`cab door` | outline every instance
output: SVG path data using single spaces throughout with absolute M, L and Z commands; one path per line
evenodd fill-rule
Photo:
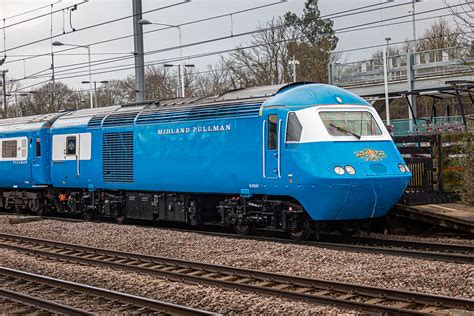
M 262 150 L 263 154 L 263 178 L 270 179 L 277 179 L 281 177 L 281 135 L 282 121 L 279 116 L 276 112 L 268 112 L 263 122 L 262 135 L 263 133 L 263 146 Z
M 29 146 L 31 154 L 31 174 L 33 185 L 42 185 L 48 183 L 47 176 L 47 171 L 46 169 L 47 165 L 45 157 L 47 155 L 46 151 L 44 147 L 44 140 L 41 136 L 41 132 L 37 132 L 32 135 L 29 142 L 30 142 Z

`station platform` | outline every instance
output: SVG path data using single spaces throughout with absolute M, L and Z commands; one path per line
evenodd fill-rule
M 445 203 L 441 204 L 409 205 L 397 204 L 394 209 L 396 216 L 399 216 L 426 223 L 474 234 L 474 207 L 459 203 Z

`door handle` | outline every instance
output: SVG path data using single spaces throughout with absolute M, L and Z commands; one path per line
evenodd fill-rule
M 265 136 L 266 120 L 265 119 L 262 123 L 262 172 L 263 178 L 266 178 L 266 150 L 265 145 L 266 141 Z

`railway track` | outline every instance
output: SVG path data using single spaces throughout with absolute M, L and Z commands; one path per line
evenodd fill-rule
M 10 315 L 18 315 L 23 314 L 34 315 L 32 314 L 41 315 L 70 315 L 74 316 L 83 315 L 94 315 L 93 313 L 51 301 L 9 290 L 1 288 L 0 291 L 0 311 L 1 311 Z
M 269 237 L 254 235 L 248 235 L 246 236 L 228 233 L 212 231 L 181 228 L 174 228 L 160 227 L 160 229 L 195 233 L 228 238 L 266 241 L 290 244 L 295 244 L 322 248 L 336 250 L 389 255 L 449 262 L 474 264 L 474 246 L 414 241 L 408 241 L 362 237 L 352 237 L 349 239 L 344 239 L 334 235 L 325 234 L 321 234 L 321 241 L 296 241 L 288 239 L 275 237 Z M 76 222 L 84 222 L 84 220 L 66 219 L 55 217 L 40 217 L 43 219 L 47 219 Z
M 9 314 L 24 314 L 27 312 L 46 312 L 50 314 L 85 315 L 98 315 L 97 313 L 61 304 L 34 296 L 29 294 L 19 293 L 18 288 L 22 292 L 51 295 L 65 299 L 72 297 L 75 301 L 80 300 L 79 305 L 82 301 L 86 306 L 91 300 L 96 304 L 100 304 L 102 311 L 112 313 L 142 314 L 153 315 L 159 314 L 178 315 L 216 315 L 209 312 L 169 303 L 159 301 L 77 283 L 53 278 L 7 268 L 0 267 L 0 281 L 2 285 L 2 289 L 0 289 L 0 299 L 11 302 L 13 310 L 5 310 Z
M 378 254 L 416 258 L 458 263 L 474 264 L 474 246 L 412 241 L 407 241 L 362 237 L 352 237 L 349 239 L 344 239 L 339 236 L 329 235 L 321 235 L 321 241 L 297 241 L 283 238 L 248 235 L 241 235 L 210 231 L 182 229 L 171 229 L 173 230 L 198 233 L 207 235 L 238 239 L 257 240 L 261 241 L 276 242 L 286 244 L 294 244 L 336 250 Z
M 448 314 L 455 310 L 474 311 L 474 301 L 472 300 L 417 293 L 330 281 L 272 273 L 246 269 L 167 258 L 127 253 L 56 242 L 9 235 L 0 234 L 0 247 L 6 248 L 31 255 L 61 261 L 81 264 L 107 267 L 152 275 L 174 281 L 208 285 L 229 289 L 233 289 L 319 304 L 330 305 L 367 312 L 384 313 L 402 315 L 421 315 L 429 313 Z

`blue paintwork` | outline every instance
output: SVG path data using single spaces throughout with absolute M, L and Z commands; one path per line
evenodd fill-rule
M 263 105 L 267 107 L 272 106 L 296 106 L 300 107 L 318 105 L 340 104 L 363 105 L 368 105 L 368 103 L 362 98 L 351 92 L 341 88 L 324 84 L 307 84 L 303 85 L 291 85 L 286 88 L 281 89 L 277 94 L 264 102 Z M 339 97 L 341 101 L 337 101 L 336 97 Z
M 50 132 L 49 128 L 40 128 L 36 129 L 31 129 L 24 131 L 19 130 L 12 132 L 4 133 L 0 133 L 0 139 L 18 137 L 28 137 L 28 153 L 27 160 L 23 161 L 0 161 L 0 187 L 5 188 L 21 188 L 28 189 L 51 184 L 50 169 L 51 158 L 50 143 Z M 36 140 L 38 137 L 41 141 L 41 157 L 36 157 Z
M 396 164 L 404 162 L 392 141 L 362 142 L 331 142 L 284 144 L 284 134 L 281 140 L 281 178 L 276 172 L 278 167 L 277 150 L 265 150 L 267 169 L 263 178 L 262 161 L 262 123 L 269 113 L 276 114 L 282 121 L 282 134 L 285 129 L 287 112 L 295 107 L 302 108 L 324 104 L 368 105 L 363 99 L 343 89 L 326 85 L 312 84 L 288 86 L 262 104 L 260 116 L 244 118 L 221 118 L 134 126 L 90 129 L 86 125 L 52 129 L 50 134 L 92 133 L 92 160 L 80 162 L 80 176 L 77 175 L 77 161 L 51 162 L 51 158 L 43 160 L 46 168 L 51 167 L 51 184 L 56 187 L 72 188 L 152 191 L 202 193 L 286 196 L 298 200 L 313 220 L 330 220 L 359 219 L 383 216 L 401 196 L 411 176 L 400 172 Z M 102 178 L 102 133 L 134 131 L 134 183 L 105 183 Z M 29 179 L 28 170 L 20 170 L 23 166 L 16 166 L 13 173 L 11 164 L 3 167 L 0 162 L 0 172 L 9 175 L 0 179 L 0 187 L 10 187 L 15 181 Z M 369 147 L 386 153 L 388 158 L 377 162 L 367 162 L 355 157 L 355 152 Z M 350 164 L 356 168 L 356 175 L 337 176 L 333 171 L 335 164 L 343 166 Z M 158 135 L 158 129 L 189 128 L 191 132 L 176 134 Z M 225 127 L 223 132 L 198 132 L 207 127 Z M 371 168 L 372 163 L 377 165 L 386 172 L 375 173 Z M 50 179 L 43 173 L 39 173 L 42 182 Z

